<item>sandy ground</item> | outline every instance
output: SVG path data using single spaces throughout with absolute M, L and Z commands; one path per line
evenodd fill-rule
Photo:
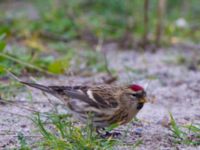
M 129 131 L 126 137 L 123 137 L 126 141 L 133 144 L 142 139 L 142 144 L 137 147 L 138 150 L 169 150 L 173 149 L 198 150 L 200 147 L 194 147 L 183 145 L 177 145 L 173 144 L 169 129 L 169 112 L 172 113 L 178 124 L 184 125 L 190 123 L 196 123 L 200 122 L 200 68 L 196 67 L 200 64 L 199 55 L 200 57 L 199 45 L 194 48 L 178 48 L 174 47 L 169 49 L 162 49 L 155 53 L 146 52 L 144 53 L 140 53 L 133 51 L 112 51 L 116 49 L 115 45 L 108 45 L 103 48 L 109 50 L 107 54 L 109 63 L 109 67 L 115 69 L 119 77 L 117 84 L 124 84 L 133 82 L 141 84 L 145 86 L 148 84 L 147 92 L 149 96 L 153 95 L 156 97 L 154 103 L 147 103 L 139 113 L 137 117 L 141 122 L 132 122 L 116 130 Z M 29 88 L 22 93 L 15 93 L 16 97 L 10 99 L 17 101 L 9 104 L 4 104 L 0 103 L 0 150 L 5 150 L 15 148 L 17 148 L 18 144 L 17 136 L 22 132 L 25 136 L 30 145 L 40 138 L 40 135 L 36 132 L 32 121 L 26 117 L 32 117 L 33 111 L 48 112 L 53 111 L 56 107 L 60 113 L 67 112 L 62 106 L 49 104 L 47 96 L 36 90 Z M 41 78 L 38 82 L 48 85 L 53 84 L 65 85 L 86 84 L 91 84 L 101 82 L 102 74 L 96 74 L 89 77 L 73 76 L 75 77 L 63 76 L 59 76 L 56 78 Z M 0 9 L 9 10 L 7 14 L 8 16 L 12 14 L 21 15 L 25 11 L 27 16 L 33 19 L 37 19 L 38 15 L 34 8 L 28 3 L 18 1 L 15 5 L 11 2 L 7 4 L 1 3 Z M 48 96 L 54 103 L 59 103 L 58 99 Z M 130 149 L 130 147 L 122 146 L 124 147 L 116 147 L 116 149 Z M 180 61 L 180 56 L 185 58 L 185 62 Z
M 110 68 L 114 68 L 117 72 L 119 77 L 117 84 L 123 84 L 133 82 L 146 86 L 148 82 L 147 92 L 150 96 L 154 95 L 156 97 L 154 103 L 147 103 L 139 113 L 137 117 L 141 122 L 132 122 L 118 129 L 123 130 L 129 130 L 128 135 L 125 137 L 127 141 L 133 143 L 142 140 L 142 144 L 136 149 L 141 150 L 160 150 L 182 149 L 193 150 L 200 149 L 200 147 L 195 147 L 183 145 L 177 145 L 173 144 L 168 126 L 169 120 L 169 112 L 172 113 L 178 124 L 187 124 L 193 122 L 200 122 L 200 70 L 197 68 L 191 67 L 191 61 L 194 66 L 197 57 L 199 53 L 198 49 L 191 50 L 187 50 L 175 48 L 163 49 L 155 53 L 145 52 L 147 53 L 140 53 L 133 51 L 108 51 L 109 64 Z M 30 88 L 22 93 L 17 94 L 15 98 L 18 102 L 13 104 L 0 105 L 0 149 L 7 149 L 15 147 L 17 142 L 17 136 L 20 132 L 24 134 L 30 143 L 37 139 L 41 138 L 34 130 L 34 126 L 32 122 L 24 116 L 31 116 L 31 111 L 24 109 L 24 107 L 43 112 L 52 111 L 52 107 L 57 107 L 59 111 L 64 111 L 61 106 L 53 106 L 48 102 L 47 97 L 40 92 Z M 42 79 L 38 80 L 38 82 L 48 85 L 53 84 L 53 85 L 60 84 L 64 85 L 87 84 L 91 84 L 95 82 L 101 82 L 102 74 L 97 74 L 90 77 L 73 76 L 75 77 L 59 76 L 58 78 Z M 185 64 L 178 63 L 179 56 L 187 58 Z M 116 147 L 116 149 L 130 149 L 130 147 Z M 30 103 L 23 103 L 18 100 L 28 101 Z M 57 99 L 53 98 L 53 102 L 59 102 Z M 110 49 L 112 49 L 112 45 L 109 45 Z M 30 97 L 32 94 L 32 101 Z

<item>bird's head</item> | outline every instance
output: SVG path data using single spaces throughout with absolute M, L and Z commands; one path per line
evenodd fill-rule
M 143 87 L 139 85 L 135 84 L 133 84 L 129 86 L 129 88 L 131 92 L 130 91 L 129 96 L 131 100 L 132 101 L 137 104 L 137 108 L 138 110 L 142 108 L 144 104 L 145 103 L 147 102 L 146 95 L 146 93 Z

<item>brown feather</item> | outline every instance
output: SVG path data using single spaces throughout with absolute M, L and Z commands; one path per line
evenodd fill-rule
M 80 121 L 84 122 L 88 122 L 88 115 L 92 113 L 94 126 L 99 127 L 103 127 L 107 126 L 111 124 L 124 124 L 128 122 L 138 113 L 139 109 L 139 103 L 141 108 L 143 106 L 141 102 L 139 102 L 140 97 L 142 99 L 144 95 L 139 92 L 135 92 L 125 86 L 122 87 L 111 85 L 85 86 L 46 86 L 38 84 L 32 83 L 22 82 L 22 83 L 49 93 L 57 97 L 63 101 L 67 105 L 69 109 Z

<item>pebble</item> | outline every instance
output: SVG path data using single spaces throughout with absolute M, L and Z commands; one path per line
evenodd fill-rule
M 142 128 L 136 128 L 135 130 L 135 134 L 141 136 L 143 131 Z

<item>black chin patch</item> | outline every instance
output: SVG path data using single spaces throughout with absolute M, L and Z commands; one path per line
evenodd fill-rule
M 142 108 L 144 104 L 145 103 L 138 103 L 137 108 L 138 110 L 142 109 Z

